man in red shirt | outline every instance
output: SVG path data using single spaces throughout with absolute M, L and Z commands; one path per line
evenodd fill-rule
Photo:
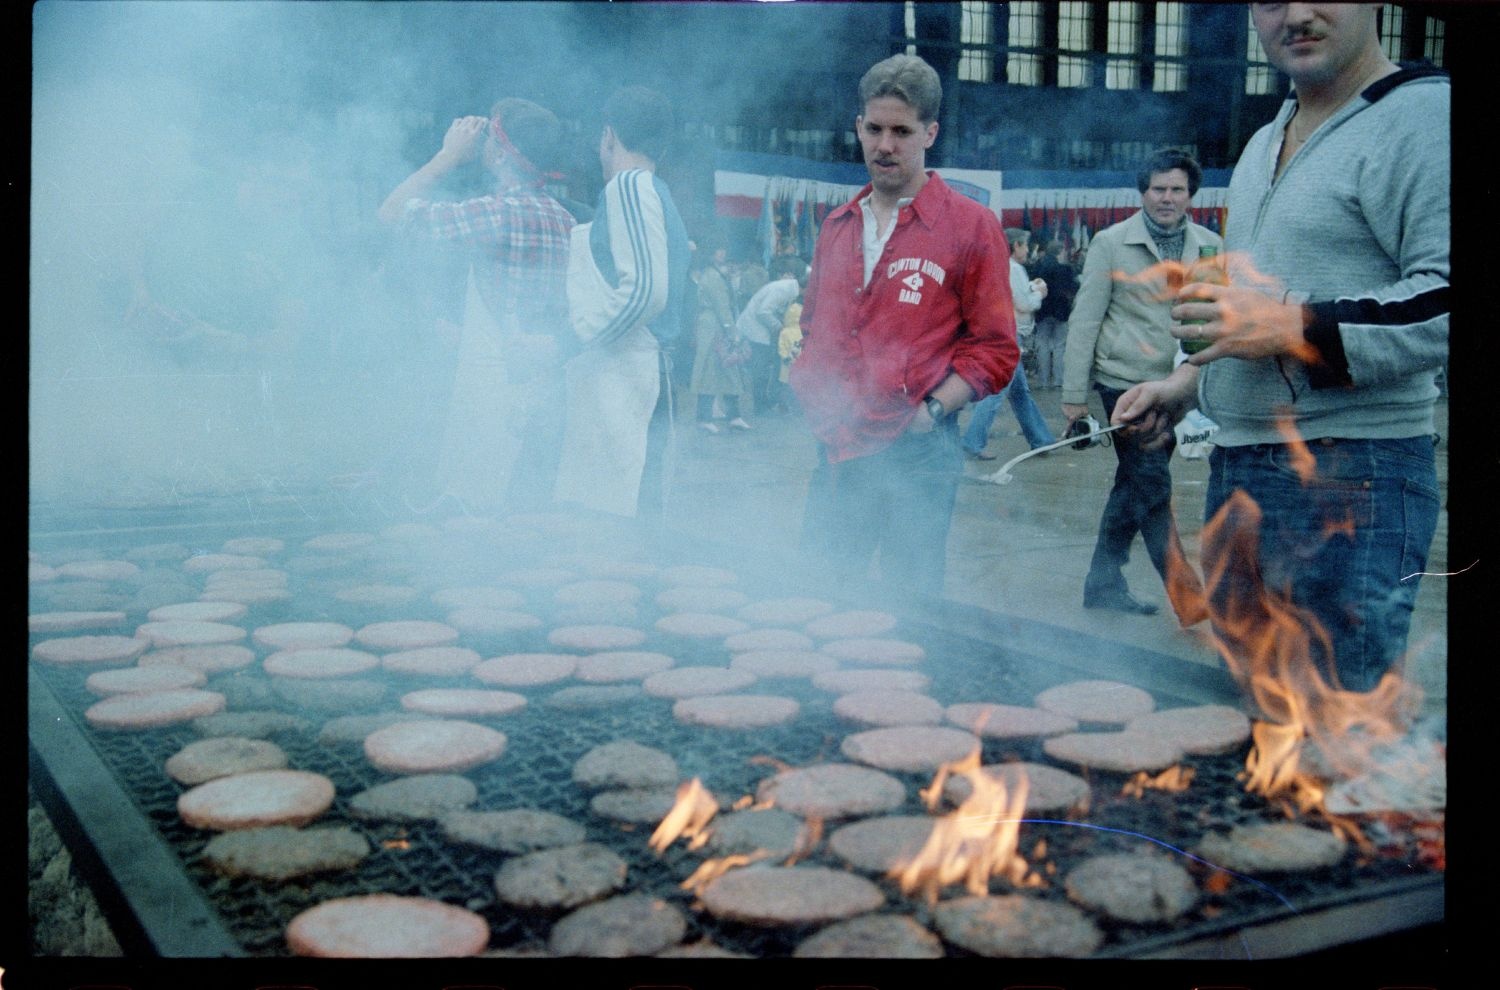
M 963 462 L 955 415 L 966 402 L 996 392 L 1009 382 L 1019 358 L 1009 283 L 1009 244 L 994 212 L 956 192 L 925 167 L 925 153 L 937 136 L 941 86 L 936 72 L 919 57 L 898 54 L 871 67 L 859 84 L 863 112 L 855 121 L 871 183 L 828 216 L 819 233 L 801 319 L 805 342 L 789 376 L 820 450 L 803 521 L 803 548 L 826 557 L 842 575 L 861 578 L 878 550 L 882 579 L 927 594 L 941 594 L 949 524 Z

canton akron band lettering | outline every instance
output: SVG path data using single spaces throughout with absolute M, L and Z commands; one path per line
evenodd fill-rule
M 912 272 L 907 277 L 901 280 L 906 287 L 899 292 L 899 303 L 919 304 L 922 298 L 921 291 L 925 284 L 924 275 L 933 279 L 940 285 L 945 281 L 946 273 L 942 267 L 927 259 L 909 257 L 896 260 L 889 265 L 887 271 L 887 278 L 894 279 L 900 272 Z

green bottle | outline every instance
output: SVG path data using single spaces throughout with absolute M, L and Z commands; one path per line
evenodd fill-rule
M 1229 285 L 1227 273 L 1219 256 L 1219 247 L 1212 245 L 1204 245 L 1199 248 L 1198 260 L 1188 272 L 1186 283 L 1198 282 L 1221 285 Z M 1210 347 L 1211 341 L 1200 339 L 1183 339 L 1180 344 L 1185 353 L 1193 354 Z M 1192 325 L 1205 324 L 1207 320 L 1182 320 L 1183 324 Z

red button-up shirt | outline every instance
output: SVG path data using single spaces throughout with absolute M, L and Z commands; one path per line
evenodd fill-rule
M 1008 384 L 1019 360 L 1009 278 L 1009 246 L 995 213 L 951 189 L 936 173 L 928 173 L 928 180 L 911 203 L 898 211 L 893 230 L 866 286 L 863 273 L 861 199 L 870 194 L 870 186 L 826 217 L 817 242 L 802 315 L 803 348 L 789 375 L 811 429 L 833 463 L 878 452 L 891 444 L 907 429 L 920 402 L 951 373 L 956 373 L 982 398 Z

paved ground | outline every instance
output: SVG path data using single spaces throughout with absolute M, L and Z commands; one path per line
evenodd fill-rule
M 1162 586 L 1138 539 L 1126 574 L 1137 597 L 1163 605 L 1157 616 L 1142 616 L 1082 609 L 1082 586 L 1115 463 L 1113 452 L 1101 446 L 1075 452 L 1070 446 L 1016 466 L 1011 484 L 999 486 L 974 480 L 960 488 L 949 544 L 945 597 L 1009 615 L 1045 622 L 1210 666 L 1222 663 L 1201 627 L 1183 631 L 1171 617 Z M 673 525 L 705 538 L 788 551 L 795 547 L 807 482 L 815 460 L 814 447 L 798 415 L 752 416 L 753 430 L 712 435 L 690 426 L 681 431 Z M 1426 712 L 1446 711 L 1447 591 L 1445 579 L 1428 577 L 1420 585 L 1406 677 L 1423 690 Z M 1208 462 L 1177 457 L 1173 464 L 1174 508 L 1187 555 L 1196 565 Z M 996 419 L 988 449 L 996 461 L 966 463 L 966 475 L 974 479 L 1028 449 L 1007 406 Z M 1437 465 L 1445 502 L 1428 569 L 1432 573 L 1447 570 L 1447 446 L 1439 444 Z M 1058 390 L 1033 389 L 1039 406 L 1058 437 L 1064 425 Z M 1438 407 L 1438 432 L 1446 436 L 1448 408 L 1445 402 Z M 1104 420 L 1095 399 L 1094 417 Z

